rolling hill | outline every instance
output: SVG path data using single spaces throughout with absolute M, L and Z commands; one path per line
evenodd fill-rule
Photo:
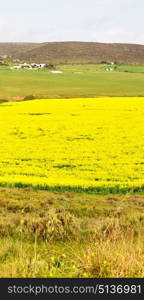
M 19 58 L 17 59 L 24 60 L 34 62 L 38 62 L 45 63 L 43 62 L 60 63 L 98 63 L 104 61 L 109 61 L 107 62 L 115 61 L 119 63 L 133 64 L 138 65 L 144 65 L 144 45 L 132 44 L 118 44 L 106 43 L 84 42 L 50 42 L 48 43 L 0 43 L 0 55 L 10 55 L 14 58 Z
M 6 56 L 15 57 L 17 58 L 17 55 L 20 53 L 24 53 L 26 51 L 34 49 L 35 47 L 39 47 L 39 44 L 35 43 L 0 43 L 0 57 Z

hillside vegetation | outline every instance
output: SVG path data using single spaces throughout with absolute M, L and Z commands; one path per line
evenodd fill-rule
M 84 42 L 50 42 L 48 43 L 4 43 L 0 43 L 0 54 L 9 54 L 14 58 L 18 58 L 24 60 L 36 62 L 40 62 L 67 63 L 98 63 L 104 61 L 122 63 L 135 64 L 144 65 L 144 45 L 124 44 L 110 44 L 106 43 Z
M 0 57 L 3 56 L 11 56 L 13 58 L 17 58 L 17 55 L 22 52 L 22 53 L 26 51 L 34 49 L 34 48 L 39 46 L 39 44 L 35 43 L 12 43 L 8 42 L 10 43 L 0 43 Z

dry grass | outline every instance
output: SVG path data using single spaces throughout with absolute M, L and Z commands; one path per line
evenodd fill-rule
M 144 277 L 144 213 L 143 209 L 144 205 L 144 196 L 140 195 L 121 195 L 109 196 L 68 193 L 55 193 L 43 191 L 36 191 L 32 189 L 12 189 L 0 188 L 0 277 L 98 277 L 102 278 L 107 277 Z
M 96 242 L 91 244 L 86 251 L 81 259 L 82 273 L 82 277 L 98 277 L 102 278 L 109 277 L 114 277 L 118 278 L 123 277 L 144 277 L 144 243 L 143 232 L 139 232 L 137 238 L 134 231 L 123 233 L 122 232 L 119 227 L 109 236 Z

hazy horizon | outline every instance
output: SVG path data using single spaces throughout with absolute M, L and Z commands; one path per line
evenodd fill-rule
M 13 41 L 11 42 L 7 41 L 3 42 L 0 41 L 0 44 L 9 44 L 7 43 L 14 44 L 39 44 L 54 43 L 93 43 L 108 44 L 127 44 L 136 45 L 140 45 L 144 46 L 144 43 L 132 43 L 126 42 L 128 43 L 124 42 L 106 42 L 92 41 L 94 42 L 79 40 L 80 41 L 69 40 L 69 41 L 67 40 L 63 41 L 65 40 L 61 41 L 56 40 L 54 41 L 45 41 L 41 42 L 31 41 L 33 42 L 29 41 L 26 41 L 22 42 L 24 41 L 18 42 Z
M 28 43 L 63 42 L 73 41 L 88 42 L 111 43 L 144 44 L 144 32 L 143 34 L 144 20 L 143 16 L 144 8 L 144 0 L 138 0 L 75 0 L 71 1 L 65 0 L 25 0 L 23 3 L 18 0 L 6 0 L 1 4 L 0 17 L 0 42 L 24 42 Z

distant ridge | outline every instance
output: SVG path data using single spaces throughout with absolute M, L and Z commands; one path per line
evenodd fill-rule
M 40 44 L 36 43 L 0 43 L 0 56 L 6 56 L 4 55 L 8 56 L 17 57 L 18 53 L 24 53 L 26 51 L 34 49 L 35 47 L 39 47 Z
M 114 62 L 139 65 L 144 65 L 144 45 L 132 44 L 105 43 L 86 42 L 50 42 L 46 43 L 0 43 L 0 55 L 10 55 L 14 58 L 33 62 L 50 63 L 99 63 L 103 61 Z

